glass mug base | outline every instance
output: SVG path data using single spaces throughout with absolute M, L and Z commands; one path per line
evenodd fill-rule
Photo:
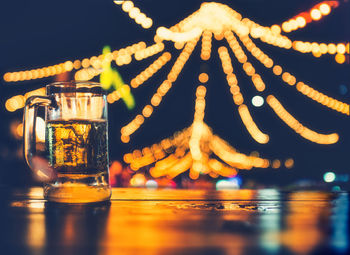
M 105 178 L 109 175 L 103 174 L 98 175 L 76 174 L 60 174 L 54 183 L 48 183 L 44 185 L 44 196 L 48 201 L 62 203 L 90 203 L 106 201 L 110 200 L 111 194 L 111 189 Z

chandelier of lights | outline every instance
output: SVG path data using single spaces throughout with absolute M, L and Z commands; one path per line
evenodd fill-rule
M 201 38 L 201 59 L 206 62 L 211 58 L 213 37 L 217 40 L 226 40 L 228 46 L 221 46 L 217 52 L 222 64 L 222 69 L 226 76 L 226 80 L 242 121 L 252 138 L 263 145 L 269 141 L 269 135 L 260 130 L 250 113 L 240 89 L 232 64 L 230 50 L 259 93 L 267 89 L 262 76 L 258 74 L 252 63 L 248 60 L 247 51 L 275 75 L 281 78 L 284 84 L 295 87 L 297 91 L 309 98 L 329 108 L 349 116 L 349 105 L 322 93 L 301 81 L 256 46 L 252 39 L 258 39 L 265 43 L 285 49 L 291 49 L 304 53 L 312 53 L 315 58 L 327 54 L 336 54 L 336 62 L 345 63 L 345 54 L 349 54 L 349 43 L 328 44 L 315 42 L 293 41 L 281 33 L 288 33 L 301 28 L 311 22 L 329 14 L 333 8 L 338 7 L 338 1 L 325 1 L 313 7 L 307 15 L 303 13 L 279 25 L 268 27 L 262 26 L 240 14 L 226 5 L 213 2 L 201 4 L 200 9 L 170 28 L 159 27 L 154 38 L 155 44 L 148 46 L 143 42 L 134 44 L 122 49 L 81 60 L 69 61 L 56 65 L 32 70 L 5 73 L 4 80 L 9 82 L 41 78 L 76 69 L 76 80 L 89 80 L 103 72 L 102 66 L 105 61 L 114 61 L 118 66 L 130 64 L 134 59 L 140 61 L 164 51 L 164 41 L 172 41 L 176 49 L 181 50 L 165 80 L 161 83 L 157 90 L 143 110 L 121 129 L 121 140 L 128 144 L 131 135 L 141 127 L 145 120 L 151 116 L 155 108 L 159 106 L 163 98 L 172 87 Z M 238 169 L 264 168 L 269 167 L 270 161 L 255 155 L 250 156 L 240 153 L 216 135 L 212 131 L 204 122 L 206 85 L 209 78 L 208 74 L 202 72 L 199 76 L 200 85 L 196 89 L 195 113 L 192 125 L 170 138 L 164 139 L 159 143 L 124 155 L 124 159 L 134 170 L 155 163 L 150 172 L 153 177 L 167 176 L 173 178 L 189 169 L 191 178 L 196 179 L 201 174 L 208 174 L 213 177 L 235 175 Z M 337 133 L 323 134 L 314 131 L 300 123 L 282 104 L 275 95 L 271 94 L 265 98 L 268 104 L 281 120 L 303 138 L 319 144 L 334 144 L 340 139 Z M 169 52 L 165 52 L 150 65 L 124 86 L 108 95 L 108 103 L 117 102 L 123 95 L 123 91 L 137 88 L 149 79 L 171 60 L 172 56 Z M 152 27 L 153 21 L 139 10 L 131 1 L 115 1 L 129 16 L 146 29 Z M 20 108 L 23 104 L 17 104 L 16 109 Z

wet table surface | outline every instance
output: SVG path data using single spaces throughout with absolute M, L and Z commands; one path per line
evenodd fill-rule
M 44 201 L 41 188 L 32 188 L 27 190 L 17 191 L 2 190 L 0 202 L 0 254 L 173 254 L 331 254 L 349 254 L 349 193 L 342 192 L 332 193 L 311 191 L 281 192 L 274 190 L 236 190 L 230 191 L 200 190 L 160 190 L 138 189 L 113 189 L 113 195 L 110 203 L 83 205 L 53 204 Z

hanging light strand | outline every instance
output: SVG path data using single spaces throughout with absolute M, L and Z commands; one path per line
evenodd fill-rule
M 211 54 L 212 42 L 212 33 L 210 31 L 206 30 L 203 33 L 202 37 L 202 41 L 201 56 L 200 54 L 201 59 L 206 61 L 210 59 Z
M 98 69 L 102 68 L 103 61 L 110 61 L 114 60 L 120 64 L 118 65 L 122 65 L 126 59 L 131 62 L 131 55 L 141 51 L 146 48 L 146 43 L 142 41 L 141 42 L 133 44 L 124 48 L 119 49 L 107 54 L 102 54 L 97 56 L 93 56 L 89 58 L 85 58 L 81 60 L 68 61 L 55 65 L 48 66 L 40 68 L 21 71 L 15 72 L 8 72 L 4 74 L 3 79 L 7 82 L 13 82 L 38 79 L 57 75 L 66 72 L 72 71 L 73 69 L 78 70 L 82 68 L 88 69 L 87 68 L 91 67 L 97 70 Z M 121 63 L 116 60 L 122 58 L 123 62 Z M 87 72 L 86 75 L 90 75 Z
M 226 47 L 223 46 L 218 49 L 219 56 L 222 64 L 222 68 L 225 74 L 226 74 L 226 78 L 227 82 L 230 87 L 230 91 L 233 97 L 234 103 L 239 106 L 240 105 L 244 102 L 244 100 L 243 96 L 240 91 L 240 88 L 238 84 L 238 81 L 235 74 L 233 72 L 233 67 L 231 61 L 228 51 Z
M 344 114 L 349 115 L 349 104 L 340 101 L 326 95 L 314 89 L 302 82 L 298 82 L 299 85 L 296 86 L 297 90 L 306 96 L 315 101 L 327 107 Z M 252 41 L 248 36 L 244 36 L 240 38 L 243 44 L 247 49 L 247 50 L 251 52 L 254 57 L 264 64 L 264 59 L 270 59 L 267 55 L 262 52 Z M 274 74 L 277 76 L 281 76 L 282 80 L 288 85 L 293 86 L 297 83 L 296 77 L 288 72 L 283 72 L 283 68 L 275 63 L 272 69 Z
M 266 86 L 260 75 L 256 73 L 256 70 L 253 65 L 249 62 L 247 57 L 242 48 L 239 44 L 236 38 L 232 32 L 231 31 L 227 31 L 226 33 L 225 31 L 225 37 L 238 61 L 242 64 L 242 67 L 247 76 L 251 77 L 252 82 L 254 85 L 257 91 L 261 92 L 265 90 Z M 267 57 L 264 61 L 264 63 L 265 67 L 270 68 L 273 66 L 273 61 Z
M 154 55 L 164 50 L 164 45 L 162 42 L 158 42 L 148 47 L 143 49 L 136 52 L 135 53 L 135 59 L 139 61 L 145 59 Z
M 324 1 L 322 2 L 317 4 L 312 7 L 309 11 L 301 12 L 301 13 L 286 21 L 285 21 L 280 25 L 272 25 L 280 27 L 283 32 L 288 33 L 303 28 L 309 24 L 313 22 L 317 21 L 331 13 L 331 11 L 339 6 L 339 1 Z
M 259 129 L 251 116 L 247 106 L 243 104 L 244 100 L 242 94 L 240 93 L 240 89 L 238 85 L 238 82 L 234 73 L 233 72 L 233 68 L 230 56 L 226 47 L 222 46 L 218 50 L 219 55 L 228 84 L 230 87 L 230 92 L 232 93 L 235 104 L 239 106 L 238 109 L 241 119 L 247 130 L 253 139 L 259 143 L 264 144 L 269 141 L 269 135 L 265 134 Z
M 268 135 L 264 133 L 258 128 L 251 115 L 248 108 L 245 104 L 243 104 L 238 107 L 238 110 L 242 121 L 247 129 L 249 133 L 253 138 L 256 141 L 261 144 L 265 144 L 268 143 L 269 139 L 269 135 Z
M 332 144 L 336 143 L 339 139 L 339 135 L 337 133 L 327 134 L 322 134 L 314 131 L 308 128 L 303 125 L 290 114 L 282 105 L 277 98 L 272 95 L 269 95 L 266 100 L 269 105 L 281 120 L 284 122 L 297 133 L 304 138 L 315 143 L 322 144 Z
M 42 96 L 46 95 L 46 88 L 44 87 L 42 88 L 36 89 L 26 93 L 27 94 L 21 95 L 17 95 L 10 98 L 6 100 L 5 105 L 6 110 L 10 112 L 13 112 L 24 107 L 27 99 L 32 96 Z
M 114 0 L 114 2 L 116 5 L 120 5 L 123 11 L 129 14 L 129 17 L 134 20 L 134 21 L 145 29 L 147 29 L 151 28 L 153 24 L 153 20 L 150 18 L 145 14 L 141 12 L 139 8 L 135 7 L 133 2 L 131 1 L 126 1 Z
M 129 142 L 130 138 L 130 135 L 140 128 L 140 127 L 144 122 L 144 118 L 150 117 L 153 112 L 153 107 L 158 107 L 163 98 L 172 86 L 172 83 L 175 82 L 183 67 L 187 61 L 195 47 L 197 43 L 198 38 L 187 43 L 183 50 L 175 62 L 171 70 L 168 75 L 167 79 L 160 85 L 156 93 L 152 96 L 151 101 L 151 106 L 144 106 L 147 107 L 152 107 L 152 112 L 148 111 L 148 114 L 145 114 L 146 111 L 144 107 L 143 114 L 138 115 L 128 124 L 121 129 L 121 140 L 124 142 Z
M 263 168 L 267 168 L 270 164 L 269 160 L 254 156 L 249 156 L 238 152 L 231 146 L 225 141 L 214 134 L 210 141 L 210 149 L 222 160 L 229 165 L 236 168 L 245 170 L 249 170 L 255 167 Z
M 293 44 L 293 49 L 296 51 L 303 53 L 312 53 L 313 56 L 317 58 L 321 57 L 323 55 L 328 54 L 335 55 L 334 60 L 339 64 L 344 64 L 346 59 L 345 55 L 350 53 L 350 47 L 349 43 L 327 43 L 329 44 L 323 43 L 312 42 L 298 41 L 294 41 Z
M 164 66 L 171 59 L 171 55 L 169 52 L 165 52 L 144 70 L 134 78 L 130 81 L 130 83 L 131 87 L 136 88 L 143 84 L 146 81 L 150 78 Z
M 201 160 L 202 158 L 202 154 L 200 146 L 200 142 L 203 132 L 203 122 L 205 111 L 205 100 L 206 88 L 202 85 L 201 85 L 197 87 L 196 93 L 195 108 L 194 121 L 192 127 L 192 132 L 191 137 L 189 142 L 189 146 L 192 157 L 195 161 Z

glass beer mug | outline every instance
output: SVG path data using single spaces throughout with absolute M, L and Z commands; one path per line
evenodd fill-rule
M 34 96 L 27 99 L 24 114 L 24 155 L 36 178 L 44 182 L 44 197 L 50 201 L 68 203 L 85 203 L 109 200 L 111 193 L 109 182 L 109 168 L 107 124 L 107 105 L 106 96 L 100 84 L 91 82 L 59 82 L 46 85 L 46 96 Z M 45 106 L 45 139 L 44 150 L 39 150 L 40 145 L 36 140 L 36 115 L 39 106 Z

